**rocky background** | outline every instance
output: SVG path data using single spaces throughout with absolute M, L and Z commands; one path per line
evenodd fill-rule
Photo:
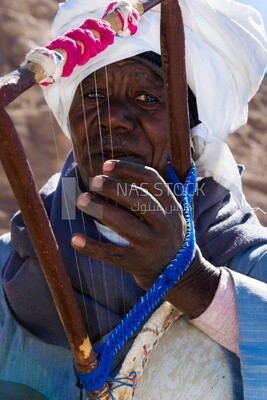
M 31 164 L 39 189 L 54 172 L 59 171 L 65 156 L 70 147 L 70 143 L 60 131 L 52 117 L 43 99 L 41 88 L 34 87 L 9 106 L 8 110 L 17 128 Z M 58 6 L 58 0 L 0 0 L 0 76 L 4 75 L 17 68 L 23 60 L 26 53 L 38 45 L 44 45 L 50 40 L 49 33 L 50 22 L 55 14 Z M 249 201 L 256 210 L 258 216 L 264 225 L 267 225 L 267 182 L 266 178 L 267 162 L 267 77 L 263 83 L 258 93 L 251 103 L 248 124 L 240 129 L 229 138 L 229 142 L 238 162 L 245 164 L 246 168 L 243 179 L 245 192 Z M 4 173 L 0 165 L 0 234 L 9 230 L 9 220 L 17 208 L 16 202 Z

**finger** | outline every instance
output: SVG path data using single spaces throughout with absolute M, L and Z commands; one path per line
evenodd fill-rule
M 102 175 L 98 175 L 91 180 L 90 185 L 90 189 L 96 192 L 100 195 L 108 198 L 131 211 L 146 221 L 150 226 L 155 227 L 162 223 L 162 228 L 165 228 L 166 218 L 166 212 L 157 199 L 150 193 L 146 190 L 140 187 L 134 185 L 119 181 L 113 178 Z
M 166 208 L 174 205 L 177 201 L 171 190 L 169 186 L 159 174 L 157 171 L 152 168 L 145 166 L 120 160 L 107 160 L 103 165 L 103 173 L 120 181 L 128 183 L 134 183 L 138 186 L 148 191 L 162 204 L 163 208 Z
M 153 234 L 152 229 L 145 221 L 140 219 L 137 215 L 127 210 L 107 202 L 105 198 L 101 198 L 90 193 L 82 193 L 77 199 L 77 207 L 85 213 L 97 219 L 128 241 L 133 244 L 147 244 L 151 239 L 151 235 Z
M 71 241 L 72 247 L 86 256 L 94 258 L 102 262 L 115 265 L 123 268 L 126 262 L 127 252 L 127 248 L 117 245 L 110 243 L 102 243 L 95 240 L 84 235 L 78 234 L 73 234 Z

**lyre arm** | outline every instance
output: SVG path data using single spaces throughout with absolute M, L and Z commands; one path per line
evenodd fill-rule
M 168 121 L 170 140 L 170 151 L 171 163 L 179 178 L 183 183 L 187 175 L 191 166 L 190 136 L 188 107 L 187 94 L 187 87 L 185 61 L 185 38 L 183 22 L 181 11 L 178 0 L 168 0 L 161 3 L 161 47 L 162 61 L 164 70 L 165 92 L 168 115 Z
M 62 323 L 71 348 L 76 366 L 79 371 L 85 373 L 90 372 L 96 367 L 97 363 L 82 315 L 76 299 L 68 276 L 55 238 L 46 212 L 35 183 L 33 175 L 20 140 L 13 123 L 6 111 L 0 107 L 0 118 L 1 122 L 0 127 L 0 157 L 6 174 L 18 203 L 32 243 L 49 287 L 58 313 Z M 103 400 L 108 400 L 110 395 L 107 395 Z M 100 392 L 106 392 L 105 388 Z
M 0 106 L 5 107 L 17 98 L 21 94 L 28 89 L 38 83 L 42 80 L 46 78 L 44 70 L 41 65 L 33 62 L 28 62 L 28 63 L 9 74 L 1 78 L 0 79 Z M 145 1 L 137 0 L 133 5 L 137 10 L 140 15 L 144 14 L 144 13 L 152 8 L 156 5 L 160 3 L 160 0 L 149 0 Z M 110 23 L 112 28 L 116 32 L 120 31 L 122 28 L 121 22 L 116 13 L 112 12 L 105 17 L 103 19 Z M 57 50 L 63 57 L 66 61 L 66 53 L 64 50 L 58 49 Z
M 86 327 L 76 300 L 69 278 L 67 274 L 54 236 L 43 204 L 37 190 L 32 172 L 29 165 L 23 148 L 13 123 L 5 110 L 0 107 L 0 117 L 1 121 L 0 128 L 0 155 L 3 166 L 22 213 L 24 221 L 35 250 L 36 254 L 46 278 L 48 284 L 74 356 L 75 362 L 79 370 L 86 372 L 90 370 L 95 361 L 91 344 L 88 337 Z

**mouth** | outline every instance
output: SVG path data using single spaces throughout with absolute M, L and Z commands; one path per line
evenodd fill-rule
M 119 158 L 132 155 L 132 154 L 118 150 L 113 150 L 111 151 L 105 151 L 103 152 L 103 156 L 106 158 Z
M 93 157 L 100 157 L 105 161 L 111 159 L 119 160 L 123 160 L 131 162 L 137 162 L 138 159 L 140 164 L 140 161 L 143 157 L 141 155 L 119 149 L 104 149 L 103 152 L 98 152 L 94 154 L 93 153 Z

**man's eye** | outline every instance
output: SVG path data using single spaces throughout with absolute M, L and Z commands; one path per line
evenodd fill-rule
M 105 95 L 104 94 L 97 91 L 91 91 L 93 92 L 89 92 L 86 96 L 90 99 L 101 99 L 105 98 Z
M 148 94 L 142 94 L 138 96 L 137 95 L 136 100 L 137 100 L 148 103 L 155 102 L 158 100 L 154 97 Z

